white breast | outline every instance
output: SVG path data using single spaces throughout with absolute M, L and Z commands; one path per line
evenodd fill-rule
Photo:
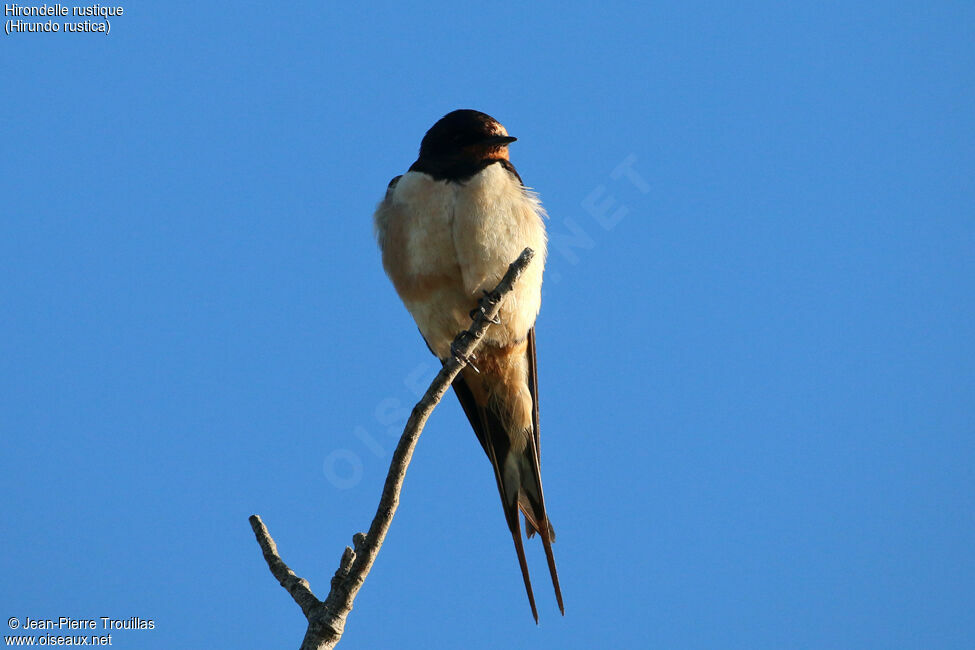
M 544 211 L 534 193 L 527 190 L 500 164 L 492 164 L 464 183 L 436 181 L 424 173 L 410 172 L 404 175 L 376 211 L 376 225 L 386 269 L 428 343 L 441 358 L 445 357 L 452 338 L 471 323 L 468 314 L 483 291 L 495 286 L 511 262 L 529 245 L 536 251 L 535 259 L 505 303 L 501 313 L 502 325 L 491 328 L 487 338 L 500 346 L 522 340 L 538 314 L 546 241 L 543 220 Z
M 544 211 L 536 195 L 522 186 L 512 174 L 499 164 L 492 164 L 476 175 L 458 192 L 453 230 L 455 247 L 464 285 L 470 296 L 480 297 L 482 291 L 494 288 L 510 265 L 527 246 L 533 248 L 537 255 L 506 300 L 501 312 L 502 326 L 489 332 L 489 338 L 502 345 L 523 340 L 534 323 L 540 307 L 540 292 L 546 252 L 546 238 L 543 221 Z

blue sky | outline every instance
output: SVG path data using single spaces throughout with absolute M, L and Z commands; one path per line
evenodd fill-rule
M 975 155 L 975 7 L 967 3 L 763 3 L 461 5 L 160 3 L 128 3 L 109 34 L 2 35 L 4 137 L 0 179 L 0 485 L 3 497 L 0 613 L 7 617 L 152 618 L 153 631 L 116 633 L 117 648 L 298 647 L 305 619 L 267 571 L 246 519 L 262 515 L 287 562 L 323 596 L 344 547 L 371 519 L 404 413 L 436 366 L 381 270 L 370 217 L 389 179 L 410 166 L 426 128 L 460 106 L 489 112 L 518 137 L 512 160 L 548 208 L 551 249 L 538 335 L 543 472 L 566 608 L 559 617 L 537 541 L 528 545 L 541 625 L 531 619 L 489 466 L 452 395 L 437 410 L 420 441 L 392 530 L 349 620 L 342 648 L 971 648 L 975 640 Z

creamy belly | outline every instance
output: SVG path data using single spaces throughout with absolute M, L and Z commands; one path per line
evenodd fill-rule
M 449 353 L 449 346 L 456 334 L 470 325 L 469 313 L 485 290 L 493 289 L 511 262 L 529 245 L 536 251 L 536 257 L 505 301 L 500 316 L 502 323 L 488 329 L 486 343 L 503 346 L 523 341 L 538 314 L 546 244 L 542 209 L 534 194 L 524 189 L 512 175 L 499 164 L 492 164 L 464 183 L 436 181 L 426 174 L 415 172 L 405 174 L 377 210 L 376 219 L 385 268 L 398 292 L 434 353 L 444 359 Z

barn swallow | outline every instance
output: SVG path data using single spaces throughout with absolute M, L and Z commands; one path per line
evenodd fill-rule
M 393 179 L 375 213 L 375 225 L 385 271 L 417 325 L 428 347 L 443 363 L 450 358 L 452 340 L 471 325 L 470 315 L 485 291 L 491 291 L 523 249 L 530 246 L 537 254 L 502 305 L 497 323 L 490 326 L 477 352 L 476 367 L 465 366 L 452 386 L 472 427 L 493 468 L 507 524 L 512 535 L 534 620 L 538 617 L 521 537 L 519 511 L 524 514 L 527 538 L 538 533 L 543 544 L 559 608 L 565 615 L 552 547 L 556 535 L 547 517 L 540 474 L 538 400 L 534 322 L 539 311 L 546 246 L 544 211 L 536 194 L 525 186 L 509 158 L 508 145 L 516 140 L 493 117 L 474 110 L 455 110 L 437 121 L 422 138 L 418 158 L 406 173 Z

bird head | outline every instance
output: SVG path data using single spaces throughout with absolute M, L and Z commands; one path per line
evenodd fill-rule
M 475 110 L 461 109 L 449 113 L 436 122 L 427 132 L 422 140 L 419 155 L 420 159 L 463 160 L 508 159 L 508 145 L 518 139 L 509 135 L 504 127 L 497 120 L 486 114 Z

